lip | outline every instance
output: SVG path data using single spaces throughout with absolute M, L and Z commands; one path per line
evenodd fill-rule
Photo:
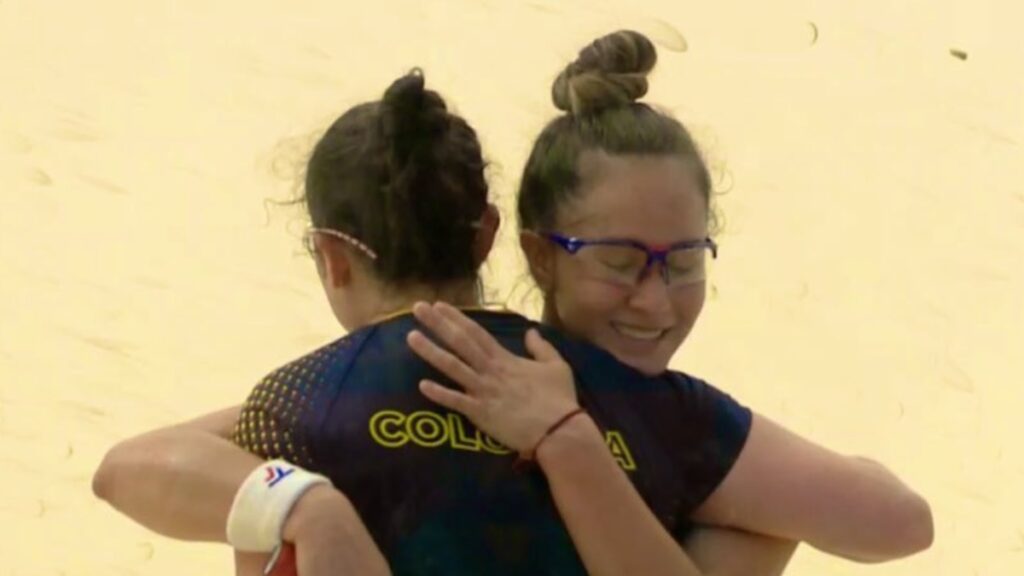
M 639 343 L 652 344 L 660 342 L 661 340 L 669 330 L 669 328 L 649 328 L 617 322 L 612 322 L 611 327 L 616 334 L 628 340 Z

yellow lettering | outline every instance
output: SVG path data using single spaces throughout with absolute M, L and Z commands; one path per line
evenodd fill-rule
M 629 471 L 636 470 L 636 464 L 626 443 L 621 433 L 617 431 L 605 431 L 605 441 L 612 454 L 619 464 L 622 469 Z
M 481 439 L 481 444 L 483 449 L 488 452 L 499 455 L 510 454 L 512 451 L 501 444 L 489 436 L 478 431 L 477 433 Z
M 397 448 L 402 446 L 407 443 L 409 439 L 408 435 L 402 432 L 402 425 L 405 420 L 405 415 L 400 412 L 392 410 L 384 410 L 376 413 L 372 416 L 369 425 L 369 432 L 374 441 L 383 446 L 391 448 Z
M 411 442 L 424 448 L 436 448 L 448 443 L 453 449 L 477 452 L 483 451 L 497 455 L 506 455 L 514 452 L 493 438 L 474 428 L 471 434 L 468 429 L 469 425 L 461 415 L 452 412 L 441 414 L 430 411 L 417 411 L 407 415 L 397 410 L 382 410 L 373 414 L 369 422 L 369 432 L 372 439 L 379 445 L 390 448 L 399 448 Z M 630 454 L 619 432 L 608 432 L 606 436 L 606 441 L 621 466 L 628 470 L 636 469 Z
M 439 446 L 447 441 L 449 436 L 445 420 L 439 415 L 433 412 L 425 411 L 418 411 L 413 413 L 407 418 L 405 428 L 407 433 L 414 443 L 423 447 L 431 448 Z
M 455 449 L 465 450 L 479 452 L 481 448 L 480 435 L 479 431 L 475 431 L 474 437 L 467 437 L 463 419 L 457 413 L 449 412 L 447 416 L 450 430 L 451 445 Z

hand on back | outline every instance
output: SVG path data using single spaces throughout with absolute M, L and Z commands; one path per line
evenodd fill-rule
M 520 357 L 507 350 L 487 331 L 456 308 L 444 303 L 429 304 L 420 302 L 413 309 L 414 315 L 438 342 L 434 342 L 418 329 L 409 333 L 408 343 L 417 354 L 464 389 L 459 391 L 429 380 L 421 382 L 421 391 L 434 402 L 465 415 L 480 429 L 512 449 L 522 453 L 532 450 L 551 425 L 578 407 L 572 370 L 551 344 L 544 340 L 536 330 L 528 331 L 525 344 L 533 359 Z

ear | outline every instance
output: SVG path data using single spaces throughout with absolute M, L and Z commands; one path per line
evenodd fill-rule
M 352 282 L 352 258 L 344 244 L 322 235 L 317 235 L 314 239 L 314 244 L 316 248 L 316 256 L 318 271 L 326 286 L 337 288 L 346 286 Z
M 531 275 L 543 293 L 548 293 L 553 289 L 555 281 L 554 267 L 555 263 L 555 247 L 551 242 L 531 231 L 521 231 L 520 236 L 520 245 L 526 257 L 529 270 Z
M 487 258 L 493 246 L 497 231 L 500 225 L 500 215 L 497 208 L 492 204 L 489 203 L 480 219 L 478 228 L 474 243 L 473 250 L 474 264 L 477 266 L 481 265 Z

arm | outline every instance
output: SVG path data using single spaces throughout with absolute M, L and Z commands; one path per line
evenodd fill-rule
M 863 459 L 842 457 L 782 429 L 756 414 L 747 442 L 727 477 L 695 513 L 694 520 L 791 541 L 805 541 L 827 552 L 863 562 L 880 561 L 904 556 L 928 547 L 932 539 L 932 519 L 927 503 L 878 465 Z M 469 391 L 468 396 L 427 385 L 423 391 L 432 399 L 471 418 L 481 428 L 511 447 L 530 445 L 515 433 L 538 428 L 538 421 L 550 423 L 560 415 L 537 408 L 551 402 L 556 383 L 563 375 L 550 367 L 556 360 L 536 362 L 512 356 L 477 324 L 446 304 L 418 304 L 414 309 L 417 319 L 459 356 L 455 356 L 433 345 L 421 334 L 414 332 L 409 342 L 415 352 Z M 528 405 L 531 397 L 535 402 L 530 409 L 500 403 L 512 401 Z M 478 398 L 473 386 L 492 398 Z M 517 416 L 513 408 L 523 410 Z M 478 385 L 490 379 L 483 388 Z
M 184 423 L 146 433 L 119 443 L 107 453 L 93 479 L 93 492 L 119 511 L 146 527 L 168 537 L 185 540 L 226 542 L 225 524 L 235 493 L 249 473 L 264 460 L 235 446 L 228 438 L 242 408 L 233 407 Z
M 796 550 L 798 543 L 747 532 L 716 527 L 702 526 L 697 528 L 685 539 L 684 546 L 691 557 L 704 573 L 719 576 L 781 576 Z
M 547 477 L 554 501 L 591 576 L 629 574 L 662 575 L 700 575 L 698 569 L 650 511 L 608 450 L 595 423 L 586 414 L 573 418 L 544 442 L 536 455 L 538 463 Z
M 554 348 L 532 330 L 526 334 L 526 347 L 537 361 L 521 358 L 505 350 L 487 331 L 449 305 L 417 303 L 413 311 L 419 321 L 460 356 L 446 351 L 417 331 L 410 332 L 408 343 L 417 354 L 466 389 L 466 394 L 430 381 L 421 382 L 422 393 L 435 402 L 465 415 L 479 428 L 522 455 L 537 447 L 536 460 L 547 478 L 552 496 L 587 571 L 593 576 L 619 576 L 623 574 L 698 576 L 700 572 L 647 506 L 605 445 L 601 431 L 587 414 L 576 415 L 541 442 L 547 428 L 577 407 L 573 373 Z
M 225 526 L 235 492 L 249 473 L 262 462 L 260 458 L 235 446 L 228 439 L 242 409 L 237 405 L 178 425 L 153 431 L 121 442 L 108 452 L 93 478 L 93 491 L 97 496 L 140 524 L 165 536 L 185 540 L 226 542 Z M 269 555 L 235 551 L 237 576 L 260 575 Z
M 120 443 L 107 454 L 93 480 L 94 492 L 121 512 L 148 528 L 173 538 L 227 543 L 225 528 L 234 496 L 244 480 L 263 460 L 228 440 L 241 408 L 233 407 L 192 421 L 147 433 Z M 332 487 L 321 485 L 308 490 L 298 501 L 285 522 L 281 539 L 295 544 L 299 569 L 303 575 L 329 575 L 341 569 L 354 574 L 389 574 L 387 564 L 348 499 Z M 236 552 L 236 573 L 240 576 L 261 574 L 269 554 Z
M 764 417 L 755 414 L 748 440 L 734 466 L 722 483 L 695 513 L 694 518 L 702 522 L 741 529 L 791 540 L 801 540 L 825 552 L 862 562 L 880 562 L 912 554 L 930 547 L 934 535 L 929 505 L 881 465 L 865 459 L 839 455 L 798 436 Z
M 611 574 L 656 574 L 658 569 L 670 566 L 663 553 L 672 547 L 667 540 L 668 535 L 649 513 L 618 465 L 608 466 L 608 449 L 585 428 L 596 429 L 588 418 L 588 423 L 579 425 L 576 429 L 559 430 L 563 435 L 550 437 L 538 452 L 537 458 L 548 479 L 557 506 L 572 535 L 582 557 L 591 559 L 587 565 L 608 566 Z M 698 527 L 686 539 L 683 547 L 695 567 L 680 564 L 676 573 L 711 574 L 718 576 L 778 576 L 783 574 L 799 543 L 748 532 L 717 527 Z M 623 550 L 632 550 L 649 565 L 623 565 Z M 614 543 L 604 549 L 600 543 Z M 607 504 L 594 507 L 594 501 Z M 590 568 L 593 574 L 602 573 Z
M 782 575 L 799 543 L 746 532 L 712 527 L 697 528 L 684 542 L 685 554 L 677 554 L 678 546 L 651 513 L 617 463 L 613 460 L 592 420 L 584 416 L 569 422 L 541 445 L 536 457 L 547 478 L 559 512 L 591 574 L 713 574 L 717 576 L 777 576 Z

